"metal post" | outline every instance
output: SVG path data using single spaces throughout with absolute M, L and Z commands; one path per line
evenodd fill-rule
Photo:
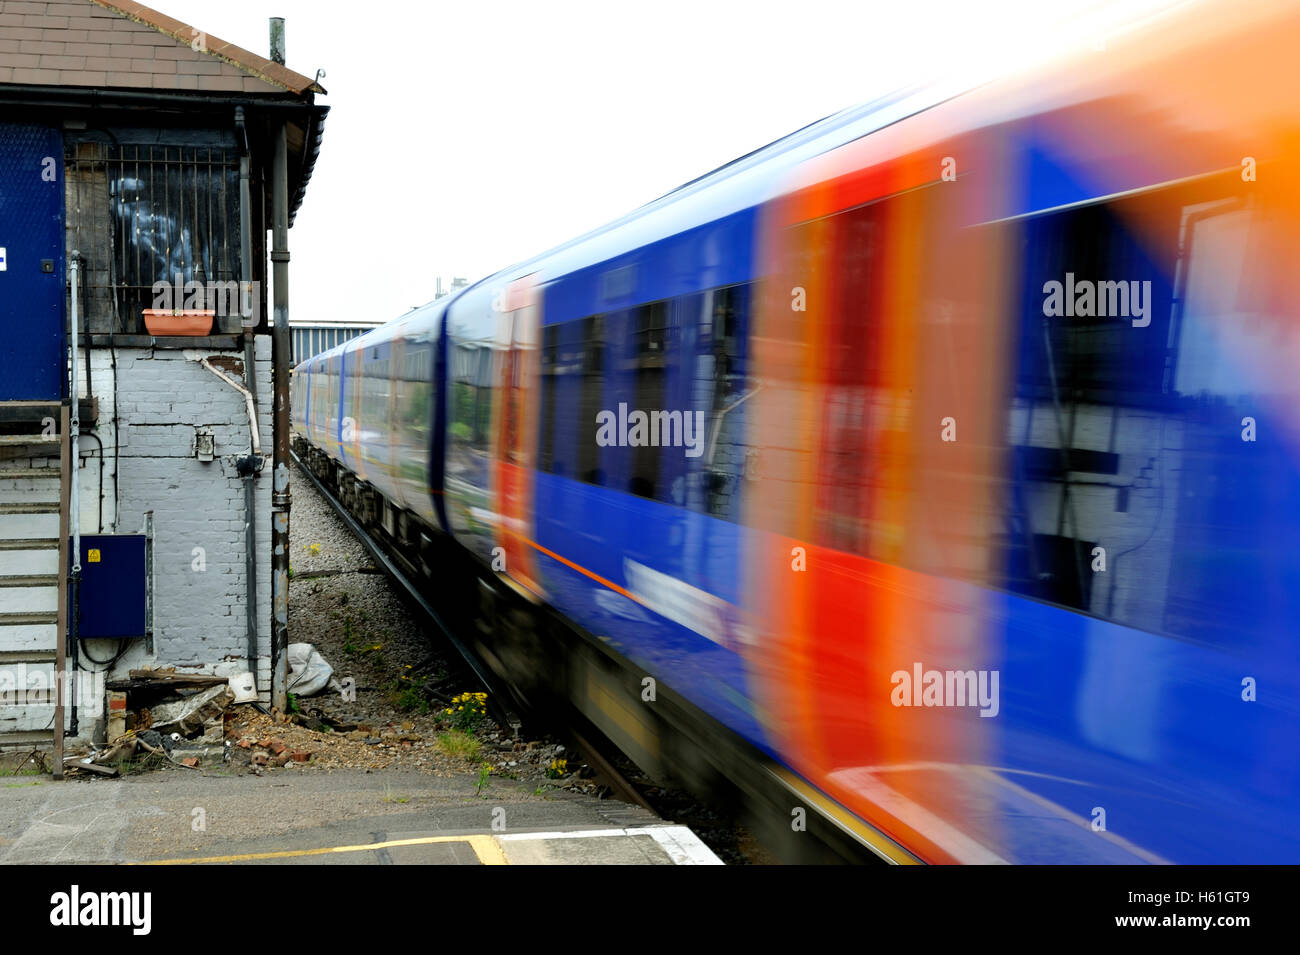
M 240 138 L 240 259 L 241 281 L 240 310 L 244 344 L 245 381 L 250 396 L 253 434 L 253 445 L 249 458 L 242 461 L 240 472 L 245 481 L 247 605 L 246 609 L 247 627 L 248 665 L 255 692 L 259 690 L 257 658 L 258 628 L 257 608 L 255 475 L 263 467 L 258 444 L 256 413 L 257 407 L 257 388 L 255 342 L 256 323 L 244 311 L 244 306 L 252 301 L 250 153 L 243 106 L 235 108 L 235 122 Z M 257 461 L 252 461 L 253 455 L 259 456 Z
M 274 433 L 272 507 L 272 704 L 284 712 L 287 701 L 287 630 L 290 542 L 289 538 L 290 520 L 289 458 L 290 436 L 289 379 L 290 339 L 288 319 L 289 301 L 288 274 L 289 255 L 288 246 L 289 212 L 286 127 L 282 122 L 276 131 L 272 179 L 272 211 L 273 239 L 271 255 L 274 287 L 272 344 Z
M 73 536 L 72 571 L 74 579 L 79 576 L 81 569 L 79 553 L 80 534 L 79 529 L 79 482 L 76 477 L 79 467 L 79 317 L 79 288 L 80 252 L 73 250 L 70 263 L 72 341 L 70 431 L 73 480 L 70 489 L 70 516 Z
M 279 64 L 285 64 L 285 19 L 280 17 L 271 17 L 269 25 L 270 47 L 270 59 Z

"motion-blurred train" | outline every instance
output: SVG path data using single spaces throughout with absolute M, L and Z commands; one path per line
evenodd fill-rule
M 600 229 L 412 312 L 296 368 L 292 386 L 296 442 L 390 538 L 423 551 L 440 539 L 498 585 L 580 635 L 566 644 L 549 624 L 486 627 L 480 646 L 492 666 L 518 688 L 557 687 L 647 769 L 711 772 L 767 799 L 799 839 L 801 811 L 895 863 L 1300 863 L 1300 115 L 1293 96 L 1300 13 L 1294 6 L 1189 4 L 1029 76 L 963 89 L 916 90 L 835 115 L 702 177 Z

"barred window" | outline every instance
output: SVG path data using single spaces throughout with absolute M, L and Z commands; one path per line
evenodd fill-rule
M 240 329 L 239 171 L 237 151 L 218 147 L 79 143 L 69 145 L 67 180 L 70 242 L 84 254 L 86 313 L 89 331 L 144 334 L 143 310 L 156 307 L 155 283 L 167 283 L 172 307 L 182 307 L 195 288 L 186 283 L 198 283 L 204 291 L 204 307 L 217 311 L 213 332 L 228 332 Z M 252 307 L 259 307 L 258 296 L 253 296 Z

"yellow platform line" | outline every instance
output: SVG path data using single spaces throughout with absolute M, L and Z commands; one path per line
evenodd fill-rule
M 813 788 L 797 776 L 781 767 L 769 767 L 768 771 L 800 797 L 816 806 L 826 817 L 867 845 L 876 854 L 888 862 L 899 865 L 921 865 L 921 860 L 879 830 L 859 818 L 837 803 Z
M 207 857 L 152 860 L 133 864 L 144 865 L 179 865 L 246 862 L 270 859 L 325 855 L 444 843 L 463 842 L 469 844 L 481 864 L 488 865 L 505 865 L 509 864 L 494 837 L 487 835 L 461 835 L 425 837 L 363 844 L 296 850 L 286 850 Z

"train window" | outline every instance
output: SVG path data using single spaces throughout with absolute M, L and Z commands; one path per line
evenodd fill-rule
M 457 341 L 449 358 L 451 367 L 450 403 L 451 425 L 448 434 L 455 444 L 467 444 L 477 449 L 484 449 L 487 445 L 487 426 L 491 408 L 492 388 L 491 367 L 492 351 L 483 342 Z
M 1300 609 L 1300 551 L 1293 545 L 1300 486 L 1292 444 L 1280 432 L 1259 423 L 1273 418 L 1267 408 L 1295 402 L 1294 365 L 1274 357 L 1297 352 L 1293 302 L 1275 300 L 1280 287 L 1273 255 L 1290 244 L 1269 236 L 1273 225 L 1236 195 L 1184 206 L 1180 224 L 1181 245 L 1184 249 L 1166 379 L 1176 415 L 1164 425 L 1154 479 L 1160 481 L 1168 517 L 1146 546 L 1120 558 L 1122 573 L 1147 564 L 1162 574 L 1162 624 L 1165 631 L 1207 640 L 1229 638 L 1235 643 L 1289 634 Z M 1124 613 L 1140 607 L 1150 592 L 1120 589 L 1126 580 L 1108 587 L 1107 604 Z
M 1203 182 L 1024 222 L 1025 274 L 1008 435 L 1010 450 L 1003 573 L 1006 589 L 1150 631 L 1213 639 L 1266 633 L 1279 620 L 1295 616 L 1297 598 L 1264 583 L 1300 572 L 1300 562 L 1276 529 L 1288 521 L 1300 484 L 1280 442 L 1244 440 L 1242 422 L 1264 406 L 1259 366 L 1242 365 L 1232 357 L 1287 347 L 1267 340 L 1270 325 L 1250 297 L 1269 286 L 1270 277 L 1252 269 L 1251 236 L 1258 226 L 1235 186 Z M 1122 282 L 1129 286 L 1128 308 L 1097 315 L 1103 298 L 1097 293 L 1092 315 L 1067 315 L 1045 305 L 1044 285 L 1057 280 L 1084 295 L 1085 283 Z
M 579 321 L 578 362 L 581 369 L 581 391 L 578 402 L 580 426 L 577 443 L 577 478 L 587 483 L 603 486 L 605 482 L 605 473 L 601 466 L 600 449 L 596 441 L 596 421 L 598 412 L 604 409 L 605 374 L 604 359 L 606 333 L 604 316 L 592 316 Z
M 1100 204 L 1037 217 L 1021 224 L 1023 264 L 1019 329 L 1009 433 L 1011 482 L 1006 508 L 1005 586 L 1012 591 L 1073 608 L 1104 613 L 1111 598 L 1094 590 L 1093 551 L 1105 541 L 1125 558 L 1164 506 L 1148 491 L 1155 485 L 1162 440 L 1142 423 L 1158 421 L 1168 406 L 1162 387 L 1177 241 L 1177 214 L 1142 202 Z
M 749 321 L 750 288 L 744 284 L 715 290 L 707 338 L 703 342 L 712 359 L 712 398 L 705 434 L 697 436 L 701 446 L 709 514 L 733 521 L 739 520 L 739 504 L 746 463 L 744 422 L 747 391 L 746 345 Z
M 560 325 L 554 324 L 544 327 L 541 354 L 541 432 L 539 454 L 539 469 L 553 474 L 555 459 L 556 407 Z
M 634 378 L 634 400 L 631 407 L 650 415 L 652 421 L 659 420 L 655 415 L 670 410 L 664 407 L 668 330 L 669 303 L 662 301 L 641 306 L 632 312 L 629 330 L 632 334 L 633 353 L 631 367 Z M 660 458 L 677 454 L 676 449 L 664 450 L 656 437 L 654 444 L 641 444 L 631 449 L 631 467 L 627 487 L 632 494 L 653 499 L 662 497 L 662 485 L 658 484 Z

